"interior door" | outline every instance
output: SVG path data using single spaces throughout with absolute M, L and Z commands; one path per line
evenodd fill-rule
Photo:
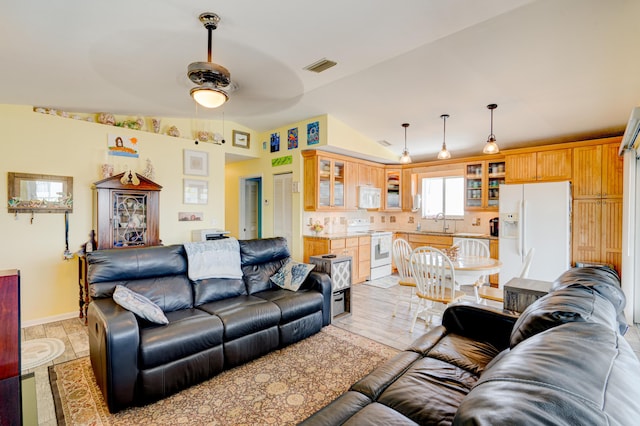
M 274 236 L 281 236 L 286 238 L 290 248 L 293 235 L 292 224 L 292 173 L 274 175 Z
M 260 203 L 261 179 L 259 178 L 244 179 L 243 194 L 244 195 L 241 210 L 241 239 L 255 239 L 260 237 L 259 226 L 259 211 Z

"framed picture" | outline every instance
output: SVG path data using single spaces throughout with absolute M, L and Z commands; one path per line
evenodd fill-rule
M 235 146 L 244 148 L 249 149 L 250 147 L 250 134 L 248 133 L 235 130 L 233 130 L 232 133 L 232 145 Z
M 272 133 L 270 137 L 270 152 L 278 152 L 280 149 L 280 134 L 278 133 Z
M 294 149 L 298 147 L 298 129 L 297 127 L 288 130 L 288 138 L 287 136 L 288 144 L 288 148 L 289 150 Z
M 208 200 L 208 181 L 200 180 L 184 179 L 184 185 L 183 189 L 184 197 L 184 204 L 207 204 Z
M 179 221 L 202 221 L 203 219 L 203 212 L 180 212 L 179 211 L 178 216 Z
M 184 175 L 204 176 L 208 176 L 208 152 L 188 150 L 186 148 L 184 151 Z

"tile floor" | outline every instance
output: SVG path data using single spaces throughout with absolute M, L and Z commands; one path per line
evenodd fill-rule
M 424 321 L 418 320 L 412 334 L 409 330 L 412 318 L 406 304 L 399 306 L 396 317 L 392 316 L 395 300 L 400 291 L 404 291 L 408 289 L 394 285 L 397 280 L 397 275 L 374 281 L 373 285 L 361 284 L 353 286 L 351 298 L 351 314 L 334 319 L 333 323 L 337 326 L 401 350 L 405 348 L 414 340 L 428 330 Z M 24 372 L 34 372 L 36 380 L 38 415 L 38 425 L 57 425 L 52 395 L 49 383 L 48 366 L 65 362 L 77 358 L 89 355 L 88 334 L 83 320 L 76 318 L 22 329 L 22 339 L 26 340 L 47 337 L 61 339 L 65 344 L 65 353 L 49 363 Z M 640 328 L 636 325 L 631 327 L 625 336 L 636 354 L 640 359 Z M 434 317 L 434 324 L 439 323 L 439 317 Z M 474 300 L 469 295 L 468 300 Z

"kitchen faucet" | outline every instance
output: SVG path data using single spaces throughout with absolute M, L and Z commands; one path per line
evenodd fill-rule
M 437 213 L 434 219 L 435 223 L 437 223 L 439 218 L 442 218 L 443 222 L 443 232 L 446 233 L 448 229 L 446 218 L 445 214 L 442 212 L 438 212 L 440 213 Z

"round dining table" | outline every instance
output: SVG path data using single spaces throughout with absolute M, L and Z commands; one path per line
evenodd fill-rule
M 455 271 L 456 282 L 461 285 L 472 284 L 476 283 L 480 277 L 486 277 L 493 274 L 499 273 L 502 265 L 502 262 L 496 259 L 488 257 L 459 255 L 452 263 Z

